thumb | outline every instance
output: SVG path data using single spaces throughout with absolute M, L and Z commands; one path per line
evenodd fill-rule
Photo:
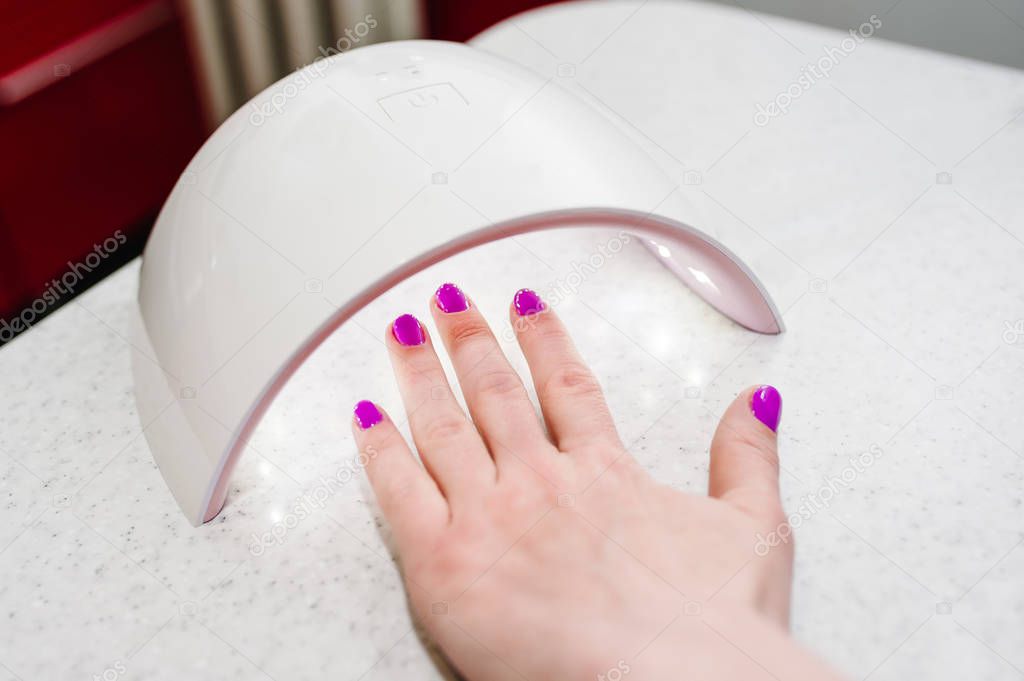
M 758 514 L 776 511 L 780 508 L 779 489 L 779 464 L 776 433 L 781 417 L 782 402 L 779 392 L 773 386 L 764 385 L 745 389 L 727 409 L 720 422 L 712 441 L 710 459 L 709 495 L 723 499 L 744 510 Z

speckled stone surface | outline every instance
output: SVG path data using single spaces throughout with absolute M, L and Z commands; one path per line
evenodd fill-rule
M 781 389 L 785 407 L 780 431 L 784 494 L 791 513 L 829 496 L 799 527 L 793 625 L 796 636 L 855 679 L 1016 679 L 1024 675 L 1024 380 L 1024 73 L 884 42 L 885 8 L 876 8 L 883 26 L 764 126 L 754 121 L 757 104 L 771 101 L 848 34 L 713 5 L 618 2 L 555 7 L 521 16 L 479 37 L 477 44 L 520 61 L 595 103 L 647 148 L 713 221 L 713 229 L 760 275 L 784 313 L 789 332 L 777 337 L 755 336 L 717 316 L 634 243 L 582 277 L 578 268 L 610 235 L 591 231 L 545 233 L 484 246 L 441 263 L 383 295 L 331 337 L 289 383 L 261 424 L 235 476 L 228 504 L 218 519 L 196 530 L 180 514 L 148 453 L 132 397 L 129 342 L 138 264 L 125 268 L 0 351 L 0 505 L 0 679 L 438 679 L 448 674 L 412 628 L 389 540 L 362 475 L 329 487 L 328 498 L 275 542 L 259 539 L 346 466 L 355 453 L 347 422 L 350 405 L 366 397 L 402 413 L 382 342 L 385 324 L 402 311 L 424 315 L 429 295 L 443 281 L 457 281 L 496 326 L 504 326 L 511 293 L 529 285 L 555 304 L 606 388 L 624 439 L 645 467 L 667 484 L 699 494 L 705 488 L 709 437 L 726 402 L 747 384 L 769 382 Z M 503 343 L 520 370 L 526 367 L 513 343 Z

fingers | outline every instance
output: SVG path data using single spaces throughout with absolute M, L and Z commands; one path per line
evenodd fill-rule
M 781 416 L 781 397 L 775 388 L 766 385 L 746 389 L 736 398 L 723 415 L 712 442 L 710 461 L 709 495 L 729 501 L 740 508 L 759 514 L 778 510 L 780 506 L 779 493 L 779 464 L 776 432 Z
M 487 323 L 479 312 L 454 284 L 443 284 L 434 295 L 432 310 L 439 332 L 447 349 L 472 418 L 489 447 L 500 472 L 514 462 L 510 458 L 524 459 L 528 465 L 535 466 L 538 458 L 549 456 L 553 452 L 521 380 L 504 355 Z
M 564 326 L 552 310 L 548 309 L 535 292 L 524 289 L 516 293 L 510 313 L 512 324 L 530 369 L 545 419 L 557 446 L 564 452 L 601 442 L 619 442 L 614 423 L 598 381 L 580 356 Z
M 389 326 L 386 340 L 394 372 L 405 407 L 414 441 L 421 458 L 455 512 L 480 498 L 480 490 L 494 484 L 496 474 L 494 465 L 480 436 L 455 399 L 431 341 L 421 323 L 411 315 L 401 315 Z
M 356 404 L 352 425 L 354 436 L 360 452 L 357 463 L 365 468 L 379 505 L 385 517 L 392 528 L 400 548 L 404 550 L 413 542 L 426 540 L 446 524 L 449 513 L 448 507 L 436 484 L 416 460 L 392 421 L 373 402 L 363 401 Z

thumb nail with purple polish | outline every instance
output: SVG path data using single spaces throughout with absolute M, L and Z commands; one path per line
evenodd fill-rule
M 776 433 L 781 419 L 782 404 L 780 392 L 770 385 L 762 385 L 754 391 L 751 401 L 751 409 L 755 417 Z

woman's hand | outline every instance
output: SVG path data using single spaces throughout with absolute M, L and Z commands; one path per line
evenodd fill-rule
M 531 290 L 518 291 L 510 308 L 513 327 L 529 366 L 547 428 L 541 424 L 522 382 L 505 357 L 483 317 L 456 286 L 444 284 L 429 305 L 470 411 L 467 417 L 456 400 L 425 328 L 411 315 L 400 316 L 387 331 L 387 343 L 422 467 L 388 417 L 371 402 L 357 404 L 353 428 L 379 503 L 392 528 L 414 614 L 454 664 L 469 679 L 581 679 L 699 679 L 823 678 L 829 673 L 796 647 L 786 634 L 792 561 L 792 542 L 758 550 L 785 522 L 778 491 L 777 427 L 782 406 L 777 391 L 769 386 L 744 390 L 726 411 L 711 446 L 709 497 L 693 496 L 659 485 L 630 457 L 619 438 L 598 382 L 581 359 L 560 319 Z

